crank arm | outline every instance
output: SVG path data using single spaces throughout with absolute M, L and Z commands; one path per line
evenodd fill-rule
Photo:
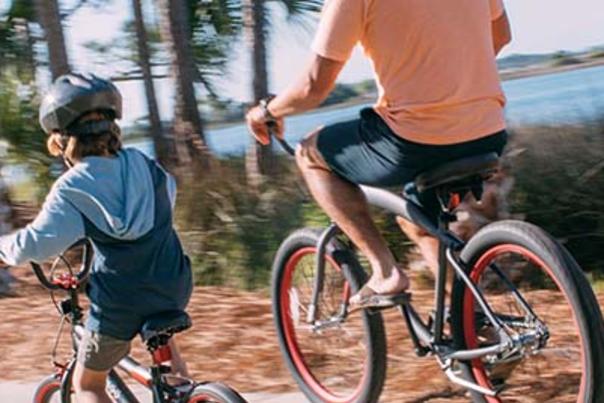
M 451 366 L 447 367 L 444 372 L 451 382 L 470 390 L 480 393 L 487 396 L 494 397 L 499 393 L 499 390 L 494 390 L 487 388 L 466 380 L 456 375 Z
M 344 322 L 346 318 L 345 316 L 337 316 L 323 321 L 316 321 L 311 327 L 313 331 L 318 331 L 323 330 L 329 328 L 338 326 Z
M 488 355 L 499 354 L 503 353 L 511 349 L 512 346 L 508 343 L 505 342 L 491 346 L 474 349 L 466 350 L 458 350 L 447 354 L 442 358 L 446 361 L 449 360 L 454 360 L 467 361 L 483 357 Z

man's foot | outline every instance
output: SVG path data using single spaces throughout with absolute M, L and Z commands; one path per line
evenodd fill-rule
M 371 308 L 387 308 L 399 305 L 409 300 L 409 293 L 406 292 L 410 285 L 408 277 L 403 273 L 401 269 L 395 267 L 392 271 L 391 275 L 387 278 L 379 278 L 374 276 L 363 286 L 359 292 L 350 298 L 349 303 L 351 310 Z

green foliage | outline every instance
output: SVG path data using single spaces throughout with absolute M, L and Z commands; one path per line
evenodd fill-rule
M 595 50 L 590 53 L 589 53 L 588 57 L 592 59 L 595 59 L 604 58 L 604 49 L 599 49 L 601 50 Z
M 180 178 L 176 214 L 176 222 L 179 233 L 192 260 L 196 281 L 201 284 L 226 285 L 249 289 L 266 287 L 269 283 L 272 261 L 281 242 L 293 231 L 302 227 L 324 227 L 329 224 L 329 219 L 310 197 L 290 157 L 277 156 L 280 175 L 267 179 L 258 193 L 247 185 L 244 173 L 244 158 L 240 157 L 218 161 L 210 176 L 199 173 Z M 381 229 L 387 236 L 387 240 L 395 253 L 403 260 L 409 245 L 391 216 L 376 211 L 375 219 Z
M 377 92 L 377 88 L 375 80 L 371 79 L 352 84 L 347 84 L 337 83 L 335 87 L 321 106 L 328 106 L 349 101 L 356 98 L 373 95 Z
M 374 94 L 377 93 L 377 87 L 375 79 L 369 79 L 354 84 L 352 85 L 354 90 L 359 94 L 362 95 Z
M 30 82 L 34 80 L 35 68 L 33 57 L 33 42 L 29 36 L 27 21 L 22 19 L 13 19 L 10 15 L 4 17 L 0 16 L 0 70 L 5 71 L 9 70 L 19 78 L 22 82 Z
M 247 186 L 244 171 L 244 162 L 241 157 L 218 162 L 220 166 L 213 166 L 212 175 L 199 174 L 180 178 L 176 217 L 176 221 L 179 232 L 194 263 L 194 269 L 197 281 L 206 284 L 225 284 L 245 288 L 264 286 L 268 283 L 272 258 L 280 243 L 293 228 L 304 225 L 304 213 L 307 196 L 301 193 L 297 177 L 285 164 L 281 169 L 286 173 L 281 177 L 271 179 L 259 193 L 253 191 Z
M 237 38 L 242 28 L 240 0 L 188 0 L 191 7 L 191 31 L 193 56 L 199 72 L 198 79 L 204 86 L 212 98 L 216 99 L 220 98 L 213 87 L 213 78 L 222 76 L 225 68 L 232 55 L 232 45 Z
M 343 102 L 355 97 L 360 94 L 350 85 L 345 84 L 337 83 L 334 88 L 329 95 L 321 105 L 322 106 L 326 106 L 335 104 Z
M 294 17 L 302 14 L 319 12 L 323 3 L 323 0 L 275 0 L 280 3 L 286 8 L 288 15 Z
M 34 5 L 34 0 L 12 0 L 7 15 L 12 19 L 20 18 L 29 21 L 36 21 L 36 15 Z
M 553 54 L 551 58 L 551 65 L 555 67 L 560 66 L 572 65 L 581 63 L 581 61 L 572 54 L 564 51 L 560 51 Z
M 5 162 L 20 164 L 24 164 L 33 175 L 36 182 L 40 187 L 40 198 L 48 190 L 51 181 L 50 168 L 53 160 L 46 152 L 45 143 L 46 137 L 38 126 L 37 111 L 37 99 L 35 91 L 29 86 L 23 85 L 14 74 L 4 72 L 0 77 L 0 140 L 4 140 L 8 145 L 8 158 Z
M 585 270 L 604 273 L 604 206 L 604 124 L 587 124 L 582 126 L 542 127 L 524 128 L 514 131 L 509 149 L 511 154 L 516 156 L 510 158 L 513 175 L 516 181 L 511 202 L 514 212 L 525 215 L 526 220 L 542 227 L 562 241 Z

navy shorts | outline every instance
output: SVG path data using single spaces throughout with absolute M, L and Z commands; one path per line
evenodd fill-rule
M 404 139 L 394 133 L 373 109 L 367 108 L 360 111 L 360 119 L 334 124 L 323 128 L 318 135 L 317 146 L 320 153 L 332 171 L 352 183 L 378 187 L 402 187 L 415 179 L 417 175 L 444 163 L 463 158 L 495 151 L 500 156 L 507 141 L 507 133 L 502 131 L 476 140 L 448 145 L 433 145 L 416 143 Z M 427 210 L 432 210 L 435 201 L 432 195 L 424 195 L 419 199 Z

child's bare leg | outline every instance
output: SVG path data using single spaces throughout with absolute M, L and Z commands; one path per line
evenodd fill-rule
M 182 357 L 178 348 L 174 337 L 172 337 L 169 342 L 169 346 L 171 351 L 171 364 L 172 374 L 183 377 L 188 378 L 190 377 L 187 366 L 186 361 Z
M 95 371 L 85 368 L 82 364 L 78 362 L 75 368 L 73 380 L 73 384 L 75 391 L 76 399 L 78 403 L 113 403 L 106 392 L 106 382 L 108 371 Z

